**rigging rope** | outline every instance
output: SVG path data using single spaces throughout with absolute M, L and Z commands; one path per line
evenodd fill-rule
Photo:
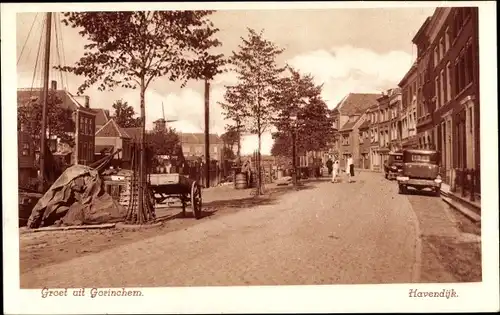
M 37 13 L 34 18 L 29 31 L 27 35 L 26 39 L 21 50 L 21 52 L 18 58 L 16 65 L 18 65 L 21 58 L 23 54 L 25 48 L 30 36 L 32 30 L 37 18 L 38 14 L 39 13 Z
M 56 42 L 55 40 L 56 45 L 57 63 L 58 66 L 61 66 L 61 59 L 59 43 L 59 37 L 58 32 L 59 34 L 58 24 L 60 24 L 56 22 L 57 17 L 57 13 L 54 19 L 54 30 L 55 36 Z M 64 84 L 62 75 L 62 71 L 59 70 L 58 72 L 59 72 L 61 88 L 63 89 Z
M 35 78 L 37 71 L 38 63 L 40 56 L 40 52 L 43 40 L 43 32 L 41 32 L 40 37 L 39 45 L 38 46 L 37 55 L 35 61 L 35 65 L 32 80 L 31 88 L 31 92 L 33 92 L 33 89 Z M 42 24 L 45 25 L 46 21 Z M 31 98 L 31 95 L 30 96 Z
M 66 64 L 66 60 L 65 56 L 64 43 L 63 31 L 61 29 L 61 24 L 59 23 L 60 34 L 62 51 L 62 61 L 65 66 Z M 68 88 L 68 81 L 67 72 L 64 72 L 65 83 L 65 87 Z M 59 22 L 61 19 L 58 17 L 60 16 L 58 12 L 57 14 Z

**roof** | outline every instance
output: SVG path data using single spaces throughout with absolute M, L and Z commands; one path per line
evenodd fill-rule
M 348 123 L 347 121 L 342 127 L 340 131 L 345 131 L 352 130 L 355 125 L 359 120 L 361 117 L 359 116 L 349 117 Z
M 366 93 L 350 93 L 337 105 L 336 109 L 343 115 L 348 116 L 356 115 L 360 115 L 370 107 L 377 104 L 377 100 L 382 94 Z
M 361 130 L 364 129 L 368 129 L 370 126 L 371 122 L 367 119 L 357 128 Z
M 205 134 L 203 133 L 179 133 L 179 135 L 182 144 L 205 144 Z M 218 135 L 214 134 L 209 134 L 209 142 L 212 144 L 222 144 L 223 142 L 221 138 Z
M 94 114 L 94 111 L 81 105 L 68 91 L 64 90 L 49 90 L 50 93 L 56 93 L 57 97 L 61 99 L 62 103 L 61 102 L 60 107 L 69 109 L 73 111 L 78 109 L 89 113 Z M 22 88 L 17 90 L 17 102 L 18 106 L 26 105 L 35 100 L 41 98 L 42 88 Z
M 131 138 L 126 131 L 122 128 L 118 126 L 114 119 L 110 119 L 107 123 L 98 130 L 95 134 L 96 137 L 116 137 L 127 138 Z
M 430 22 L 431 18 L 432 17 L 427 17 L 426 19 L 417 32 L 413 38 L 412 41 L 414 44 L 417 44 L 418 41 L 421 36 L 424 35 L 426 29 Z
M 102 108 L 96 108 L 91 110 L 95 113 L 96 113 L 96 115 L 95 122 L 96 126 L 102 126 L 106 124 L 110 119 L 109 115 L 109 111 Z
M 129 136 L 132 139 L 137 141 L 140 140 L 141 132 L 141 127 L 131 127 L 127 128 L 122 128 Z
M 417 65 L 416 61 L 415 61 L 407 72 L 404 76 L 400 81 L 398 84 L 399 87 L 403 87 L 408 80 L 411 76 L 413 74 L 417 71 Z

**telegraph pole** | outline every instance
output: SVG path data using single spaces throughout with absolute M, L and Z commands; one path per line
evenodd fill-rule
M 40 155 L 40 178 L 41 182 L 39 188 L 42 193 L 45 191 L 45 172 L 46 164 L 45 166 L 46 144 L 47 116 L 48 89 L 49 83 L 50 61 L 51 28 L 52 13 L 48 12 L 46 15 L 46 36 L 45 43 L 44 66 L 44 80 L 43 84 L 42 109 L 42 127 L 41 132 Z
M 205 105 L 204 103 L 205 109 L 204 113 L 205 127 L 205 131 L 204 129 L 205 135 L 205 187 L 208 188 L 210 184 L 210 162 L 209 129 L 209 102 L 210 84 L 208 79 L 205 79 L 204 84 L 205 82 Z

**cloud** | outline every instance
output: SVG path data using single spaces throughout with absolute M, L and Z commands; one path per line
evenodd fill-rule
M 315 79 L 315 84 L 324 84 L 323 92 L 323 96 L 330 108 L 334 108 L 341 99 L 349 92 L 378 92 L 395 86 L 404 75 L 411 65 L 412 59 L 411 55 L 402 51 L 392 51 L 382 54 L 377 53 L 369 49 L 363 48 L 358 48 L 347 45 L 344 46 L 334 47 L 328 50 L 317 50 L 298 55 L 288 60 L 288 64 L 294 67 L 304 73 L 313 75 Z
M 334 108 L 345 95 L 352 92 L 376 93 L 389 88 L 395 87 L 411 65 L 411 55 L 402 51 L 391 51 L 384 53 L 377 53 L 369 49 L 345 46 L 321 50 L 315 50 L 297 55 L 287 60 L 288 64 L 296 68 L 305 74 L 311 74 L 314 78 L 316 84 L 323 84 L 323 97 L 330 108 Z M 151 86 L 146 93 L 146 120 L 147 128 L 151 128 L 155 120 L 162 117 L 162 102 L 166 119 L 178 120 L 170 125 L 180 132 L 204 132 L 204 97 L 203 84 L 197 83 L 192 86 L 181 89 L 170 89 L 161 92 L 162 85 Z M 227 123 L 224 118 L 222 110 L 218 102 L 223 101 L 225 86 L 237 83 L 237 76 L 233 73 L 227 72 L 217 76 L 211 85 L 210 94 L 210 132 L 220 134 L 224 132 L 224 128 Z M 111 93 L 102 93 L 91 87 L 87 93 L 91 98 L 91 106 L 111 109 L 111 104 L 116 100 L 122 98 L 135 108 L 136 113 L 140 113 L 139 91 L 121 89 Z M 245 136 L 242 142 L 242 153 L 251 154 L 257 147 L 257 136 Z M 27 71 L 19 71 L 18 76 L 18 83 L 20 87 L 30 87 L 33 75 Z M 273 143 L 270 133 L 266 133 L 263 137 L 262 144 L 262 154 L 269 154 Z M 74 91 L 77 85 L 77 80 L 73 79 L 72 84 Z

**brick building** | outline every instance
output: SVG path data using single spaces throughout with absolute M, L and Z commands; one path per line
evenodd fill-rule
M 398 85 L 401 90 L 401 107 L 399 115 L 401 145 L 403 149 L 416 148 L 418 147 L 417 134 L 417 105 L 419 102 L 419 90 L 418 85 L 419 81 L 418 70 L 418 64 L 414 63 Z
M 95 154 L 97 159 L 116 150 L 121 149 L 122 151 L 114 156 L 114 160 L 120 160 L 124 163 L 130 162 L 131 158 L 131 148 L 130 146 L 132 138 L 125 129 L 120 127 L 113 119 L 109 119 L 107 123 L 98 130 L 95 135 Z
M 424 68 L 423 101 L 418 116 L 417 133 L 420 140 L 420 146 L 437 148 L 441 153 L 441 163 L 445 182 L 454 183 L 456 169 L 471 168 L 480 169 L 480 150 L 479 91 L 479 55 L 478 32 L 478 7 L 448 7 L 437 8 L 432 17 L 428 18 L 413 41 L 418 46 L 419 59 L 427 59 L 423 64 L 428 66 Z
M 73 163 L 89 164 L 86 162 L 93 159 L 94 153 L 95 113 L 90 109 L 89 96 L 75 96 L 65 90 L 57 89 L 57 81 L 51 81 L 50 93 L 55 93 L 57 97 L 62 101 L 59 106 L 72 110 L 72 118 L 75 124 L 75 130 L 71 133 L 75 140 L 75 145 L 67 153 L 72 156 L 68 159 Z M 18 106 L 29 106 L 41 96 L 42 88 L 31 88 L 17 90 L 17 98 Z M 54 151 L 64 150 L 64 146 L 59 145 L 59 139 L 53 138 L 47 140 Z M 39 156 L 39 148 L 37 147 L 35 155 Z M 55 155 L 61 152 L 54 152 Z M 58 145 L 52 145 L 56 143 Z
M 361 166 L 361 160 L 363 156 L 359 149 L 359 128 L 367 118 L 364 114 L 368 108 L 377 104 L 377 100 L 380 96 L 380 94 L 368 93 L 349 93 L 334 109 L 332 112 L 332 116 L 334 121 L 334 127 L 339 130 L 334 137 L 334 149 L 339 155 L 340 163 L 341 167 L 344 167 L 348 154 L 352 154 L 353 161 L 357 168 Z

